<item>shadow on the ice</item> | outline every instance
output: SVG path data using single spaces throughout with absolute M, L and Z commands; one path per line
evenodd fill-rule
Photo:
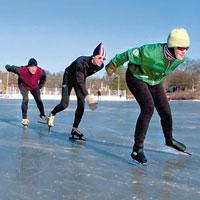
M 94 145 L 91 144 L 86 141 L 84 144 L 84 147 L 91 150 L 95 151 L 95 152 L 103 155 L 107 157 L 109 157 L 115 160 L 117 160 L 123 163 L 127 163 L 128 161 L 128 160 L 118 155 L 112 153 L 94 144 Z
M 118 148 L 129 149 L 131 150 L 132 147 L 128 145 L 119 144 L 106 141 L 100 141 L 92 139 L 88 139 L 88 137 L 86 141 L 84 144 L 85 147 L 88 147 L 96 151 L 97 152 L 107 155 L 111 156 L 109 157 L 117 158 L 122 161 L 124 162 L 126 160 L 119 156 L 112 154 L 109 152 L 108 152 L 99 146 L 96 145 L 100 145 L 110 147 L 114 147 Z M 27 129 L 29 130 L 31 129 L 35 131 L 38 134 L 42 136 L 48 136 L 49 138 L 53 138 L 57 140 L 66 141 L 68 141 L 68 137 L 71 135 L 66 131 L 65 133 L 61 132 L 53 131 L 55 130 L 50 130 L 50 132 L 48 132 L 48 127 L 43 124 L 38 124 L 37 122 L 35 123 L 30 123 Z M 163 146 L 158 145 L 157 147 L 150 147 L 145 148 L 146 153 L 147 152 L 150 152 L 162 154 L 184 155 L 184 154 L 177 151 L 168 147 L 166 147 L 163 143 Z M 0 121 L 8 124 L 12 126 L 24 129 L 22 125 L 19 121 L 19 119 L 13 118 L 0 118 Z M 92 145 L 90 144 L 94 144 L 94 146 Z
M 21 127 L 22 127 L 20 123 L 18 123 L 18 119 L 12 118 L 0 118 L 0 121 L 8 124 L 12 126 L 16 126 L 20 128 Z
M 91 139 L 87 139 L 87 142 L 98 144 L 111 147 L 117 147 L 129 149 L 132 148 L 128 145 L 125 145 L 114 143 L 109 142 L 105 141 L 99 141 Z
M 12 126 L 22 129 L 23 133 L 25 131 L 27 132 L 28 130 L 32 130 L 39 134 L 40 135 L 46 136 L 50 136 L 52 132 L 53 133 L 56 134 L 56 137 L 63 140 L 64 138 L 64 134 L 60 134 L 60 133 L 54 131 L 48 132 L 48 127 L 44 125 L 46 124 L 33 123 L 35 122 L 30 123 L 28 127 L 26 128 L 24 128 L 20 121 L 18 120 L 20 119 L 12 118 L 0 118 L 0 121 Z
M 122 157 L 123 156 L 117 155 L 113 153 L 101 146 L 102 145 L 110 147 L 118 147 L 118 149 L 123 148 L 130 148 L 130 146 L 126 145 L 122 145 L 108 142 L 93 140 L 94 139 L 89 139 L 87 138 L 85 142 L 73 141 L 73 143 L 76 143 L 80 145 L 80 144 L 84 146 L 86 148 L 100 154 L 115 160 L 117 160 L 123 163 L 127 163 L 128 161 L 128 157 L 127 159 Z M 69 135 L 70 137 L 70 134 Z
M 149 147 L 145 148 L 145 151 L 148 152 L 163 153 L 164 154 L 168 153 L 169 154 L 173 154 L 178 155 L 182 153 L 176 150 L 166 146 L 166 145 L 163 144 L 163 146 L 159 145 L 158 146 L 153 148 L 151 147 Z M 87 142 L 89 142 L 97 144 L 106 146 L 111 147 L 123 148 L 128 149 L 132 149 L 132 147 L 128 145 L 125 145 L 114 143 L 109 142 L 105 141 L 99 141 L 91 139 L 87 139 Z M 184 155 L 183 152 L 182 154 Z
M 116 144 L 108 142 L 104 142 L 98 141 L 91 139 L 86 139 L 86 141 L 71 140 L 67 139 L 71 136 L 69 133 L 65 132 L 66 133 L 60 132 L 56 132 L 58 131 L 51 130 L 49 136 L 50 138 L 59 139 L 63 141 L 67 141 L 76 145 L 81 145 L 88 149 L 92 150 L 96 152 L 111 158 L 122 162 L 125 163 L 129 162 L 128 161 L 128 159 L 126 159 L 118 155 L 112 153 L 106 150 L 100 146 L 101 145 L 105 145 L 109 147 L 116 147 L 131 148 L 127 145 L 128 146 L 117 144 Z M 98 143 L 99 145 L 97 145 Z
M 58 139 L 64 141 L 68 140 L 67 139 L 67 133 L 55 131 L 54 130 L 50 130 L 52 131 L 48 132 L 48 137 L 51 138 Z
M 161 154 L 165 154 L 177 156 L 188 156 L 186 157 L 190 158 L 190 155 L 187 154 L 174 149 L 167 146 L 163 144 L 164 145 L 159 145 L 156 147 L 149 147 L 145 148 L 145 152 L 157 153 L 163 155 Z M 123 148 L 132 150 L 132 147 L 128 145 L 125 145 L 119 144 L 103 141 L 99 141 L 91 139 L 87 139 L 85 146 L 87 147 L 88 145 L 88 143 L 99 144 L 97 145 L 102 145 L 110 147 Z M 98 149 L 100 149 L 100 148 L 101 147 L 96 145 L 92 148 L 97 150 L 97 148 L 98 147 L 99 147 Z M 98 151 L 103 152 L 107 154 L 108 154 L 108 152 L 104 150 L 103 151 L 99 150 Z M 90 146 L 91 148 L 91 145 Z M 124 159 L 123 160 L 124 162 Z

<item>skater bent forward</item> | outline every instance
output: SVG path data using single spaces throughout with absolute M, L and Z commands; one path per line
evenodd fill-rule
M 22 123 L 24 126 L 28 126 L 29 122 L 28 117 L 27 119 L 28 101 L 29 101 L 28 94 L 29 90 L 33 96 L 36 102 L 38 108 L 40 112 L 40 117 L 42 120 L 46 120 L 43 103 L 40 96 L 40 89 L 44 86 L 46 79 L 46 75 L 45 71 L 41 68 L 37 66 L 37 61 L 33 58 L 31 58 L 28 63 L 28 65 L 19 67 L 18 66 L 10 65 L 6 65 L 5 67 L 8 72 L 12 72 L 18 75 L 18 86 L 23 98 L 21 106 L 22 112 Z
M 167 43 L 161 43 L 145 45 L 137 48 L 133 48 L 128 50 L 123 53 L 116 55 L 106 67 L 108 75 L 112 75 L 116 70 L 117 67 L 123 64 L 128 60 L 128 68 L 126 74 L 126 82 L 131 92 L 134 96 L 139 105 L 141 110 L 139 116 L 137 120 L 135 131 L 135 138 L 132 152 L 131 157 L 141 163 L 147 162 L 143 149 L 144 147 L 144 142 L 148 127 L 154 111 L 154 108 L 156 108 L 161 120 L 162 129 L 164 134 L 166 145 L 172 146 L 174 148 L 181 151 L 185 151 L 186 148 L 185 145 L 175 140 L 172 135 L 172 117 L 169 103 L 162 85 L 161 83 L 164 77 L 166 76 L 176 69 L 180 64 L 184 62 L 184 58 L 187 51 L 190 45 L 189 37 L 186 30 L 181 28 L 172 30 L 167 39 Z
M 88 102 L 90 109 L 94 110 L 97 106 L 97 102 L 92 96 L 88 94 L 88 92 L 86 88 L 86 78 L 91 75 L 102 69 L 104 66 L 103 62 L 105 59 L 105 50 L 102 43 L 100 43 L 94 50 L 92 56 L 81 56 L 79 57 L 70 64 L 65 70 L 63 78 L 62 89 L 62 97 L 60 102 L 51 112 L 48 118 L 47 123 L 49 127 L 53 126 L 54 118 L 57 113 L 62 111 L 68 107 L 69 102 L 69 98 L 72 88 L 74 88 L 77 98 L 77 107 L 75 113 L 74 123 L 73 124 L 71 133 L 72 137 L 77 136 L 80 140 L 83 136 L 83 135 L 78 128 L 80 122 L 82 118 L 84 112 L 84 108 L 85 100 Z

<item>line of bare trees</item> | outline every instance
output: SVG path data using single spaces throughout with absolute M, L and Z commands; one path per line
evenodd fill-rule
M 180 66 L 177 70 L 168 76 L 167 76 L 163 82 L 163 84 L 167 91 L 172 92 L 176 90 L 180 90 L 185 91 L 187 90 L 200 91 L 200 60 L 191 60 L 187 59 L 185 63 Z M 105 75 L 101 77 L 97 77 L 93 76 L 87 78 L 87 88 L 89 88 L 93 90 L 99 90 L 105 91 L 109 89 L 112 90 L 126 90 L 128 95 L 129 94 L 130 94 L 125 81 L 125 75 L 126 67 L 123 66 L 117 69 L 116 75 L 112 77 L 108 77 L 105 72 Z M 9 75 L 9 80 L 7 80 L 7 72 L 1 72 L 0 70 L 0 80 L 2 93 L 5 93 L 7 85 L 9 87 L 17 87 L 17 77 L 15 74 L 11 73 Z M 62 81 L 63 73 L 51 73 L 47 72 L 47 81 L 45 85 L 45 87 L 50 88 L 60 88 L 62 83 Z

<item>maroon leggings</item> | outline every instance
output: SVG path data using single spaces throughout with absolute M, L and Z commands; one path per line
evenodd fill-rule
M 126 73 L 126 81 L 129 89 L 134 96 L 140 107 L 140 112 L 139 116 L 137 120 L 135 131 L 135 139 L 134 148 L 143 149 L 145 137 L 147 132 L 148 127 L 154 111 L 154 107 L 155 107 L 160 117 L 161 121 L 162 128 L 165 138 L 166 142 L 167 141 L 171 140 L 172 136 L 172 119 L 171 110 L 163 87 L 162 84 L 160 84 L 152 86 L 134 77 L 128 69 Z

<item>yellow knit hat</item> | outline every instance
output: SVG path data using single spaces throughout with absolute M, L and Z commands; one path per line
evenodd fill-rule
M 190 39 L 188 34 L 186 30 L 182 28 L 177 28 L 179 29 L 173 29 L 170 33 L 167 40 L 167 44 L 169 48 L 172 47 L 189 47 L 190 43 Z

